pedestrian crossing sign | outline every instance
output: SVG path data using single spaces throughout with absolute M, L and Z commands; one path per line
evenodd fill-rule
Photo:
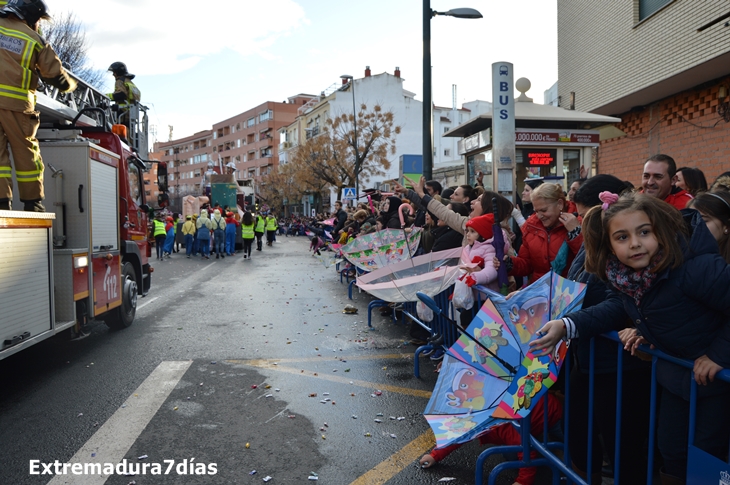
M 343 188 L 343 200 L 355 200 L 356 196 L 355 192 L 355 188 Z

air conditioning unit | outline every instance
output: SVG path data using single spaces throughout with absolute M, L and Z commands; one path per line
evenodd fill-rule
M 291 147 L 291 143 L 287 141 L 286 141 L 282 143 L 282 147 L 283 149 L 287 149 Z

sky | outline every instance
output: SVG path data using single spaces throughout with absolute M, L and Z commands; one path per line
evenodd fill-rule
M 422 0 L 217 0 L 213 1 L 115 0 L 47 0 L 50 12 L 72 11 L 84 27 L 89 45 L 88 57 L 93 67 L 106 70 L 113 61 L 125 62 L 142 94 L 142 103 L 149 107 L 150 123 L 159 142 L 169 140 L 169 125 L 173 126 L 173 140 L 189 136 L 267 101 L 282 101 L 299 93 L 318 94 L 340 81 L 342 73 L 361 78 L 367 65 L 374 75 L 400 68 L 405 88 L 422 100 Z M 526 76 L 533 83 L 528 95 L 542 104 L 544 92 L 557 81 L 557 0 L 431 0 L 431 8 L 440 12 L 467 6 L 479 10 L 485 18 L 474 20 L 437 16 L 431 20 L 433 100 L 437 106 L 452 106 L 452 84 L 457 86 L 457 105 L 477 99 L 491 101 L 491 63 L 508 61 L 515 65 L 515 80 Z M 114 79 L 109 72 L 106 87 L 110 92 Z

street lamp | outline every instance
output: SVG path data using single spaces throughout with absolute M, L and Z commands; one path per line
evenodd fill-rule
M 347 80 L 351 83 L 353 107 L 353 123 L 354 139 L 355 161 L 354 171 L 355 177 L 355 195 L 356 199 L 353 204 L 356 205 L 359 194 L 359 154 L 358 149 L 357 126 L 356 128 L 357 119 L 354 84 L 354 78 L 350 75 L 344 74 L 340 76 L 342 80 Z
M 483 17 L 479 11 L 469 8 L 458 8 L 443 12 L 438 12 L 430 8 L 430 0 L 423 0 L 423 43 L 424 47 L 423 60 L 423 89 L 424 93 L 422 122 L 423 136 L 423 174 L 427 181 L 432 179 L 433 161 L 433 125 L 432 102 L 432 75 L 431 71 L 430 32 L 430 19 L 438 15 L 469 19 L 478 19 Z

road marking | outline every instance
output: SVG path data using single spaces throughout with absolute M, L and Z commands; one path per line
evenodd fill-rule
M 327 374 L 317 373 L 310 371 L 302 371 L 301 369 L 282 366 L 277 366 L 269 365 L 268 362 L 264 365 L 256 365 L 251 363 L 257 361 L 234 360 L 228 360 L 225 362 L 236 364 L 249 365 L 253 367 L 265 368 L 294 375 L 312 377 L 319 379 L 350 385 L 350 384 L 369 389 L 380 390 L 429 399 L 431 396 L 432 392 L 428 391 L 413 389 L 386 384 L 353 379 Z
M 380 485 L 384 484 L 407 467 L 411 465 L 413 461 L 419 458 L 435 446 L 435 440 L 432 432 L 430 430 L 425 432 L 412 441 L 407 445 L 355 480 L 349 485 Z
M 120 462 L 167 398 L 191 365 L 193 361 L 166 361 L 161 363 L 127 399 L 125 408 L 118 409 L 78 451 L 69 461 L 70 464 L 79 463 L 109 463 L 116 464 Z M 111 475 L 56 475 L 47 485 L 103 485 Z
M 155 297 L 137 306 L 137 310 L 139 310 L 158 299 L 160 297 Z
M 321 357 L 316 357 L 291 358 L 273 359 L 262 359 L 240 360 L 228 360 L 227 362 L 267 368 L 271 367 L 276 368 L 275 364 L 297 362 L 325 362 L 330 361 L 335 362 L 339 361 L 340 357 L 336 357 L 331 359 Z M 365 356 L 348 356 L 344 359 L 348 361 L 361 360 L 394 359 L 413 360 L 413 354 L 402 353 L 398 354 L 385 354 L 379 355 L 377 354 Z

